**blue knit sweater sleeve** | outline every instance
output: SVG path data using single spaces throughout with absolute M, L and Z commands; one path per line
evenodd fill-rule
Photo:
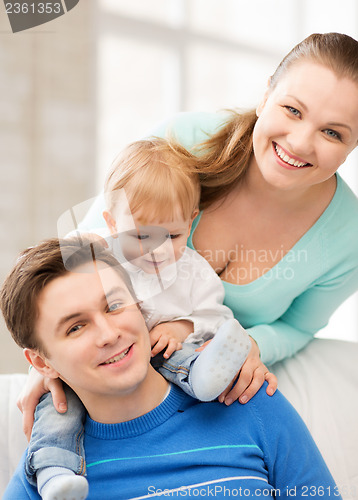
M 253 425 L 260 430 L 260 445 L 264 453 L 264 459 L 268 472 L 268 481 L 274 488 L 280 492 L 279 498 L 341 498 L 339 491 L 319 451 L 302 419 L 279 391 L 271 398 L 263 397 L 254 398 L 250 407 Z M 276 413 L 278 408 L 282 409 L 280 414 Z

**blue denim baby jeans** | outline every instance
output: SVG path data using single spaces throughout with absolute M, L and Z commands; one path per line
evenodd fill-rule
M 195 350 L 201 346 L 199 344 L 187 343 L 183 342 L 182 349 L 174 352 L 168 360 L 164 360 L 161 366 L 158 367 L 158 371 L 169 381 L 174 383 L 180 387 L 185 392 L 194 398 L 196 397 L 193 391 L 190 379 L 190 369 L 192 364 L 201 353 Z
M 63 414 L 58 413 L 53 405 L 51 393 L 43 395 L 36 409 L 34 424 L 25 462 L 25 471 L 27 479 L 32 485 L 36 486 L 36 472 L 41 468 L 55 466 L 64 467 L 71 470 L 76 474 L 85 475 L 85 458 L 83 444 L 83 424 L 86 412 L 80 400 L 74 392 L 68 386 L 64 384 L 64 388 L 67 400 L 67 412 Z

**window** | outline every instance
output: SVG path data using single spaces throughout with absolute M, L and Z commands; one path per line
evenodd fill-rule
M 98 158 L 97 185 L 101 190 L 106 171 L 119 150 L 129 142 L 146 134 L 159 122 L 178 111 L 197 110 L 215 110 L 232 107 L 247 108 L 256 106 L 265 89 L 267 79 L 283 56 L 296 43 L 312 32 L 339 31 L 358 37 L 358 9 L 356 0 L 343 0 L 339 2 L 331 0 L 256 0 L 243 2 L 234 0 L 140 0 L 98 0 L 98 15 L 97 128 Z M 357 339 L 357 315 L 355 311 L 358 298 L 354 295 L 332 319 L 334 329 L 324 331 L 324 335 L 332 336 L 339 325 L 341 338 Z M 341 174 L 358 194 L 358 159 L 356 154 L 341 168 Z

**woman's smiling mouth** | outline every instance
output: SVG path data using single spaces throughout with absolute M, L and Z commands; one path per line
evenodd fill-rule
M 285 164 L 289 167 L 294 168 L 298 168 L 309 167 L 313 165 L 311 164 L 303 161 L 299 158 L 295 156 L 291 156 L 287 151 L 280 147 L 277 143 L 273 142 L 273 149 L 277 157 Z

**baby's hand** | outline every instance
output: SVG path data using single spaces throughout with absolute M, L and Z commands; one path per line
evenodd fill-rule
M 85 233 L 80 233 L 80 236 L 82 236 L 88 241 L 97 245 L 101 245 L 104 248 L 108 248 L 108 244 L 106 240 L 101 236 L 96 233 L 91 233 L 83 232 Z
M 154 356 L 166 348 L 165 352 L 163 356 L 167 359 L 177 350 L 182 349 L 182 342 L 187 338 L 189 334 L 193 332 L 193 325 L 192 321 L 182 320 L 161 323 L 153 328 L 150 332 L 150 337 L 152 349 L 152 358 Z
M 245 404 L 257 393 L 265 381 L 267 381 L 268 385 L 265 392 L 270 396 L 274 394 L 277 388 L 277 377 L 261 362 L 259 349 L 255 341 L 251 337 L 252 346 L 249 354 L 238 375 L 239 377 L 235 384 L 236 377 L 223 393 L 218 397 L 219 401 L 229 405 L 233 402 L 238 399 L 240 403 Z
M 17 406 L 23 414 L 23 430 L 29 442 L 30 439 L 34 420 L 34 415 L 36 407 L 42 395 L 50 391 L 52 394 L 54 405 L 58 412 L 62 413 L 67 410 L 66 399 L 60 379 L 51 379 L 43 377 L 36 369 L 32 369 L 28 375 L 26 383 L 18 397 L 17 402 Z

